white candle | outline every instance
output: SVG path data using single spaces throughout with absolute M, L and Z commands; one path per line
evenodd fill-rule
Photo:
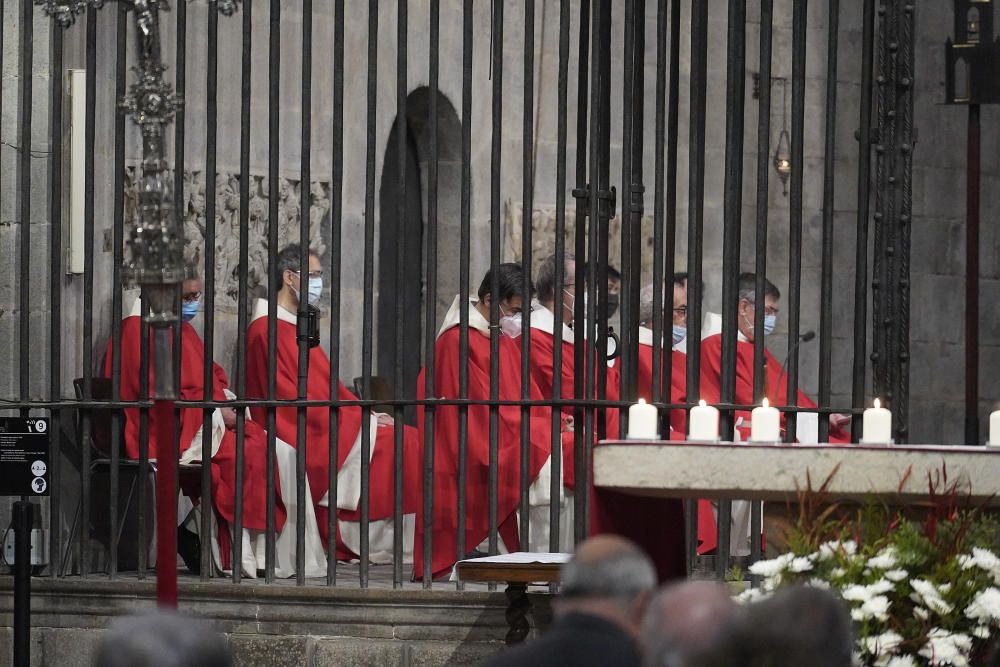
M 889 410 L 881 407 L 879 399 L 874 399 L 873 407 L 865 410 L 863 417 L 863 427 L 862 442 L 867 443 L 890 443 L 892 439 L 892 416 Z
M 751 415 L 751 435 L 750 440 L 753 442 L 778 442 L 780 439 L 780 413 L 776 408 L 769 406 L 768 398 L 764 398 L 761 406 L 754 408 Z
M 628 418 L 629 420 L 627 438 L 632 439 L 654 440 L 659 439 L 658 423 L 659 419 L 657 409 L 640 398 L 638 402 L 629 407 Z
M 990 423 L 989 438 L 987 442 L 988 445 L 996 447 L 1000 447 L 1000 410 L 996 410 L 990 416 Z
M 719 438 L 719 411 L 713 406 L 708 406 L 704 400 L 700 400 L 699 405 L 691 409 L 688 422 L 689 426 L 689 432 L 688 439 L 695 441 L 717 441 Z

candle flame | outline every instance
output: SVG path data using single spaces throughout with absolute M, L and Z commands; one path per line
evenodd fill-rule
M 699 400 L 699 406 L 704 407 L 707 405 L 705 400 Z
M 881 407 L 879 398 L 875 398 L 873 402 L 874 408 L 878 409 L 879 408 Z
M 643 397 L 638 399 L 638 404 L 645 405 L 646 403 L 646 402 Z
M 769 402 L 767 398 L 765 396 L 762 401 L 762 406 L 766 408 L 769 407 Z

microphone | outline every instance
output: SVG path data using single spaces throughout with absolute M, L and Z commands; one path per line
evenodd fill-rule
M 789 359 L 798 349 L 801 344 L 811 342 L 816 336 L 815 330 L 808 330 L 808 331 L 800 335 L 795 343 L 787 354 L 781 366 L 781 370 L 775 385 L 777 391 L 778 387 L 780 387 L 781 382 L 786 373 L 786 367 Z M 788 402 L 788 398 L 786 394 L 786 403 Z

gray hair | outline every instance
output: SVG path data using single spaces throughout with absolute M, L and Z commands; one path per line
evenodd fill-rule
M 642 288 L 640 293 L 638 313 L 638 320 L 640 323 L 652 321 L 654 310 L 654 285 L 651 283 Z
M 282 286 L 284 274 L 286 270 L 297 272 L 301 269 L 301 248 L 299 244 L 293 243 L 283 248 L 277 255 L 275 261 L 275 267 L 273 271 L 273 278 L 278 289 Z M 309 255 L 318 257 L 318 254 L 310 248 Z
M 738 301 L 747 301 L 752 304 L 755 303 L 756 292 L 755 288 L 756 284 L 756 276 L 754 273 L 747 272 L 740 274 L 738 281 Z M 781 294 L 777 287 L 771 282 L 765 278 L 764 283 L 764 294 L 765 298 L 769 296 L 776 300 L 781 298 Z
M 562 567 L 560 594 L 562 598 L 600 598 L 630 600 L 641 594 L 656 588 L 657 576 L 654 565 L 648 556 L 636 547 L 630 546 L 621 548 L 603 558 L 586 561 L 575 557 Z
M 99 643 L 94 661 L 95 667 L 229 667 L 232 663 L 231 655 L 223 637 L 207 628 L 205 622 L 173 613 L 159 611 L 152 613 L 117 619 Z
M 556 254 L 552 254 L 543 261 L 539 268 L 535 283 L 538 299 L 543 302 L 551 301 L 555 298 L 556 288 L 555 279 L 558 257 Z M 566 264 L 571 261 L 575 261 L 574 255 L 565 251 L 562 255 L 564 272 L 563 281 L 565 281 L 567 276 L 566 271 Z

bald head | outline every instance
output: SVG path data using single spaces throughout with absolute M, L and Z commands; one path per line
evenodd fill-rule
M 735 664 L 736 634 L 742 610 L 732 599 L 727 589 L 721 584 L 705 581 L 696 581 L 668 585 L 651 600 L 642 628 L 642 639 L 645 649 L 647 665 L 659 667 L 694 667 Z
M 617 625 L 633 636 L 637 637 L 647 601 L 657 582 L 655 569 L 651 560 L 638 546 L 626 539 L 612 535 L 601 535 L 586 540 L 579 545 L 572 559 L 561 570 L 560 595 L 555 604 L 556 614 L 580 613 L 599 616 Z

